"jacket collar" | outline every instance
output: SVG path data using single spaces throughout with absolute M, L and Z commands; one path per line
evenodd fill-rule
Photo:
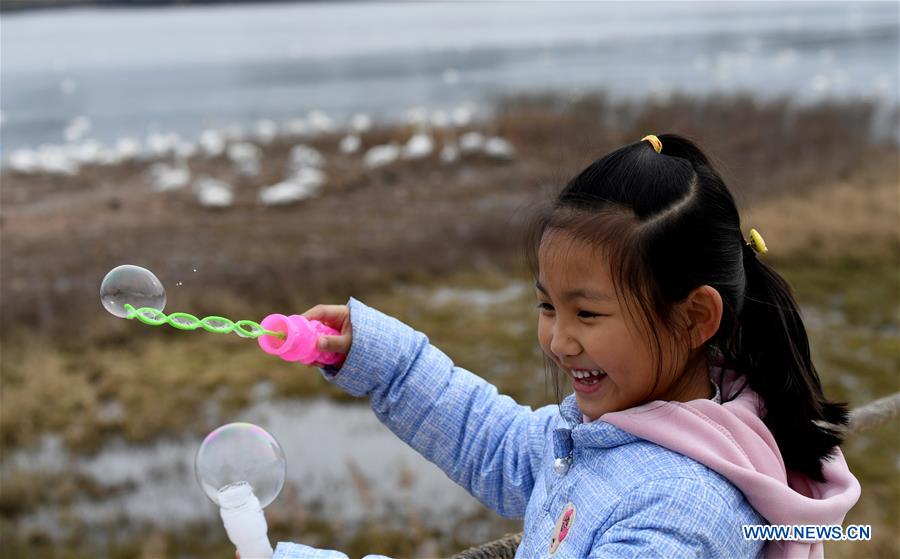
M 571 431 L 572 440 L 575 447 L 590 448 L 611 448 L 641 440 L 640 438 L 604 421 L 599 420 L 588 423 L 583 423 L 582 412 L 577 405 L 574 393 L 564 399 L 560 406 L 560 412 Z

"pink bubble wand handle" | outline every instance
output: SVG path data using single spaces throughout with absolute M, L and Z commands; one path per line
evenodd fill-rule
M 339 335 L 340 332 L 316 320 L 309 320 L 300 315 L 287 316 L 280 314 L 271 314 L 261 321 L 260 325 L 266 330 L 284 333 L 284 338 L 268 335 L 261 335 L 256 339 L 263 351 L 269 354 L 278 356 L 283 360 L 293 362 L 299 361 L 305 364 L 310 364 L 317 362 L 328 365 L 338 363 L 343 357 L 340 353 L 320 351 L 317 346 L 318 338 L 324 335 Z

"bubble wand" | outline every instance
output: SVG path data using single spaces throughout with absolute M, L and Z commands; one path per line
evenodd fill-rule
M 256 339 L 262 351 L 292 362 L 335 364 L 343 357 L 337 353 L 320 351 L 317 346 L 318 338 L 324 335 L 339 335 L 338 331 L 316 320 L 309 320 L 299 315 L 270 314 L 259 323 L 249 320 L 234 321 L 220 316 L 208 316 L 201 319 L 188 313 L 178 312 L 167 315 L 162 312 L 166 301 L 165 291 L 161 283 L 152 272 L 138 266 L 122 265 L 108 272 L 101 285 L 101 302 L 110 313 L 121 318 L 134 319 L 151 326 L 169 325 L 180 330 L 194 330 L 201 328 L 212 333 L 227 334 L 233 332 L 242 337 Z
M 194 330 L 201 328 L 212 333 L 227 334 L 233 332 L 241 337 L 256 338 L 266 335 L 284 338 L 285 332 L 272 331 L 264 329 L 260 324 L 250 320 L 240 320 L 236 322 L 222 316 L 208 316 L 201 319 L 188 313 L 178 312 L 167 315 L 154 307 L 143 307 L 137 310 L 130 303 L 126 303 L 122 306 L 127 312 L 126 319 L 136 319 L 145 324 L 155 326 L 166 324 L 181 330 Z

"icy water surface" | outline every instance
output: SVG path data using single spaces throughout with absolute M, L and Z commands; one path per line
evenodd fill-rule
M 62 143 L 67 140 L 92 138 L 110 144 L 121 138 L 145 138 L 151 132 L 175 132 L 194 141 L 204 129 L 240 125 L 245 132 L 260 127 L 261 118 L 281 122 L 322 110 L 327 118 L 345 120 L 357 112 L 375 115 L 376 120 L 403 118 L 411 108 L 445 109 L 444 121 L 463 105 L 465 114 L 484 106 L 495 95 L 549 90 L 569 93 L 602 88 L 629 98 L 668 93 L 675 89 L 697 94 L 745 90 L 763 97 L 788 93 L 801 99 L 860 96 L 896 101 L 900 7 L 896 3 L 295 3 L 103 10 L 89 8 L 4 14 L 2 28 L 2 149 Z M 323 112 L 311 119 L 321 125 Z

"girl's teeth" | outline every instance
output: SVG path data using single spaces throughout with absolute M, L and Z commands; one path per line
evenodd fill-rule
M 572 372 L 574 377 L 581 379 L 585 379 L 593 377 L 596 378 L 601 376 L 604 374 L 598 370 L 593 370 L 589 371 L 585 370 L 573 370 Z

